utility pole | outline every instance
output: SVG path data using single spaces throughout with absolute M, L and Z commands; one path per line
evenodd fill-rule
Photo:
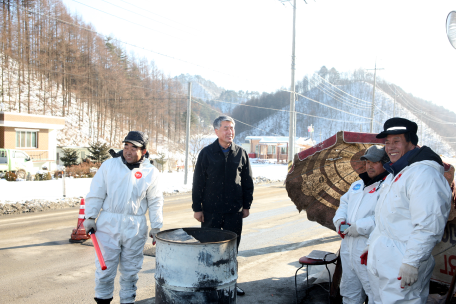
M 393 113 L 393 117 L 396 117 L 395 112 L 396 114 L 396 107 L 397 91 L 395 86 L 395 93 L 394 102 Z
M 296 20 L 296 0 L 293 0 L 293 29 L 292 48 L 292 52 L 291 75 L 291 83 L 290 106 L 289 140 L 288 151 L 288 160 L 289 164 L 293 161 L 294 155 L 295 142 L 296 130 L 296 124 L 295 101 L 295 46 L 295 42 L 296 30 L 295 26 Z
M 370 133 L 373 133 L 374 119 L 375 100 L 375 96 L 376 80 L 376 71 L 379 70 L 385 70 L 382 68 L 376 68 L 376 62 L 375 64 L 375 68 L 373 69 L 366 69 L 369 70 L 374 70 L 374 79 L 373 94 L 372 103 L 371 116 L 371 120 Z
M 187 110 L 186 131 L 186 140 L 185 161 L 185 165 L 184 163 L 185 168 L 184 178 L 184 182 L 185 186 L 187 184 L 188 174 L 188 169 L 189 143 L 190 135 L 191 105 L 191 96 L 192 84 L 190 81 L 188 84 L 188 95 Z

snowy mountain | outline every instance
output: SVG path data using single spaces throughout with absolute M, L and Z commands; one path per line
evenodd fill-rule
M 310 135 L 319 143 L 340 131 L 370 132 L 370 124 L 371 108 L 369 100 L 371 100 L 373 86 L 366 82 L 356 82 L 349 84 L 336 86 L 322 86 L 314 87 L 304 95 L 299 95 L 296 104 L 296 137 L 306 137 Z M 284 136 L 288 134 L 289 126 L 289 106 L 285 106 L 271 115 L 254 124 L 255 127 L 236 135 L 236 143 L 243 143 L 246 136 L 258 136 L 271 135 Z M 419 117 L 398 103 L 396 103 L 396 116 L 404 117 L 416 122 L 418 126 L 419 145 L 426 145 L 434 149 L 437 153 L 451 156 L 456 154 L 454 150 L 446 140 L 440 136 L 426 124 L 421 121 Z M 373 133 L 379 133 L 383 128 L 383 122 L 389 118 L 393 117 L 394 99 L 377 87 L 375 95 L 376 105 L 374 119 Z M 307 129 L 311 124 L 315 130 L 313 134 L 308 134 Z
M 259 92 L 253 91 L 242 91 L 226 90 L 218 86 L 210 80 L 207 80 L 198 75 L 193 76 L 188 74 L 182 74 L 174 78 L 182 84 L 184 88 L 188 88 L 188 83 L 192 82 L 192 98 L 199 99 L 217 108 L 222 112 L 227 114 L 231 114 L 233 109 L 239 104 L 260 96 Z
M 182 74 L 174 78 L 181 83 L 184 88 L 188 88 L 188 83 L 191 82 L 192 84 L 192 98 L 200 99 L 207 102 L 207 101 L 218 98 L 220 97 L 221 93 L 225 91 L 225 89 L 219 87 L 211 81 L 205 79 L 198 75 Z

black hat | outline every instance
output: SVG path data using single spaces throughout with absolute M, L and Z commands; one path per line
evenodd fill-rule
M 124 137 L 123 143 L 128 142 L 132 144 L 137 147 L 142 148 L 146 148 L 148 143 L 148 137 L 145 133 L 138 131 L 130 131 L 125 138 Z
M 417 133 L 418 125 L 414 122 L 407 119 L 398 117 L 394 117 L 394 118 L 389 119 L 385 122 L 383 128 L 385 129 L 375 137 L 378 138 L 384 138 L 391 134 L 401 134 L 408 133 L 415 134 Z

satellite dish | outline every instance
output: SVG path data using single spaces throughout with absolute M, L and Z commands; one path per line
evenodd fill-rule
M 448 38 L 451 44 L 455 49 L 456 47 L 456 11 L 452 11 L 448 14 L 446 22 L 446 30 Z

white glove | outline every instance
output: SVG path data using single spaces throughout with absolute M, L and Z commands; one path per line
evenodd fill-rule
M 159 231 L 160 233 L 160 228 L 152 228 L 149 233 L 149 235 L 152 239 L 153 237 L 153 245 L 155 245 L 156 241 L 156 235 Z
M 410 286 L 414 284 L 417 281 L 418 277 L 418 268 L 412 266 L 405 263 L 402 263 L 401 267 L 400 268 L 398 276 L 398 280 L 401 280 L 401 288 L 403 288 L 407 285 Z
M 341 223 L 347 221 L 343 218 L 339 219 L 338 219 L 335 224 L 336 232 L 339 233 L 340 231 L 340 227 Z
M 347 228 L 344 232 L 344 234 L 350 237 L 355 237 L 359 236 L 359 234 L 356 228 L 356 224 L 352 224 L 351 226 Z
M 92 228 L 93 228 L 96 233 L 97 228 L 95 222 L 95 220 L 93 219 L 85 219 L 83 223 L 86 233 L 87 235 Z

